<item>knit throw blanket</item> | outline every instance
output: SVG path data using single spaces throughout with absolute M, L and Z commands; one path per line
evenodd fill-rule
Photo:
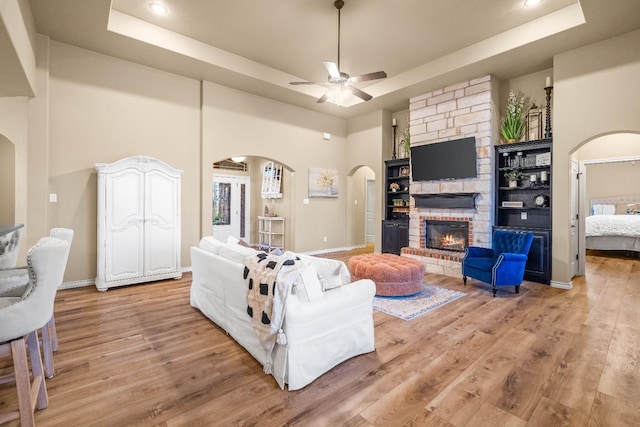
M 272 255 L 260 252 L 245 259 L 244 277 L 247 288 L 247 312 L 251 319 L 252 325 L 265 351 L 264 373 L 271 374 L 273 365 L 272 352 L 276 342 L 282 345 L 286 345 L 286 337 L 282 329 L 286 306 L 287 297 L 291 292 L 294 283 L 302 269 L 302 263 L 297 257 L 284 255 L 280 256 Z

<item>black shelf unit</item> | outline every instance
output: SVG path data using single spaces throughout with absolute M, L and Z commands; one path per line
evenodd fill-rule
M 502 229 L 533 232 L 534 237 L 525 271 L 525 280 L 549 284 L 551 279 L 551 242 L 552 224 L 551 193 L 551 161 L 552 143 L 551 139 L 540 140 L 495 146 L 495 214 L 494 229 Z M 505 172 L 516 168 L 523 174 L 515 187 L 510 187 Z M 542 205 L 536 204 L 535 199 L 542 200 Z M 531 180 L 534 175 L 535 181 Z
M 404 158 L 385 161 L 385 216 L 382 222 L 382 253 L 388 253 L 399 254 L 402 247 L 408 246 L 409 234 L 409 206 L 410 202 L 409 185 L 410 178 L 409 169 L 409 158 Z M 394 191 L 391 184 L 397 184 L 398 188 Z

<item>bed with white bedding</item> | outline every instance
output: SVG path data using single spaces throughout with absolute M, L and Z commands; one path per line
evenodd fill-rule
M 598 250 L 615 250 L 640 252 L 640 196 L 623 196 L 600 199 L 591 199 L 591 215 L 585 219 L 586 248 Z

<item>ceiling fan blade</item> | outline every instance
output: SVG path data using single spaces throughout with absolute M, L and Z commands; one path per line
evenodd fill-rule
M 291 82 L 288 84 L 295 85 L 322 85 L 322 83 L 311 82 L 305 81 L 300 81 L 296 82 Z
M 337 65 L 333 62 L 328 61 L 324 61 L 323 63 L 328 71 L 331 78 L 336 79 L 336 80 L 341 78 L 340 73 Z
M 345 87 L 345 89 L 350 91 L 356 96 L 364 100 L 364 101 L 368 101 L 372 99 L 372 96 L 365 92 L 355 87 L 349 86 L 350 87 Z
M 328 90 L 325 94 L 320 97 L 317 101 L 317 103 L 323 103 L 327 101 L 329 97 L 329 92 Z
M 378 72 L 374 72 L 357 76 L 350 77 L 350 82 L 355 83 L 373 80 L 386 78 L 387 76 L 386 72 L 382 71 L 376 71 Z

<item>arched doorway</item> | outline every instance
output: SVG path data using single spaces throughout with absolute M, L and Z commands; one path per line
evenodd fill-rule
M 572 163 L 578 172 L 572 181 L 572 211 L 577 213 L 577 218 L 575 222 L 576 232 L 572 234 L 572 240 L 571 245 L 572 257 L 578 260 L 575 270 L 571 274 L 584 275 L 586 268 L 586 246 L 585 222 L 586 218 L 591 215 L 591 200 L 614 200 L 619 197 L 636 196 L 640 197 L 640 190 L 637 185 L 640 179 L 640 134 L 624 132 L 613 132 L 605 135 L 600 135 L 584 142 L 572 154 Z
M 349 246 L 360 246 L 375 243 L 375 236 L 379 232 L 376 219 L 376 202 L 375 173 L 369 166 L 359 165 L 351 170 L 348 176 L 348 201 L 347 208 L 348 228 L 347 226 L 348 237 L 347 242 Z
M 212 188 L 212 221 L 214 237 L 224 240 L 232 231 L 226 230 L 226 221 L 220 221 L 220 211 L 228 208 L 222 205 L 228 202 L 229 214 L 237 219 L 229 217 L 227 222 L 237 224 L 235 237 L 257 248 L 261 242 L 259 217 L 264 215 L 268 209 L 269 214 L 284 218 L 283 248 L 293 251 L 294 241 L 291 237 L 294 221 L 293 198 L 295 173 L 289 167 L 272 159 L 256 156 L 236 156 L 214 162 Z M 264 168 L 267 163 L 280 165 L 282 169 L 281 184 L 281 197 L 263 196 L 262 189 Z M 224 200 L 226 188 L 228 191 L 228 196 L 237 200 Z

